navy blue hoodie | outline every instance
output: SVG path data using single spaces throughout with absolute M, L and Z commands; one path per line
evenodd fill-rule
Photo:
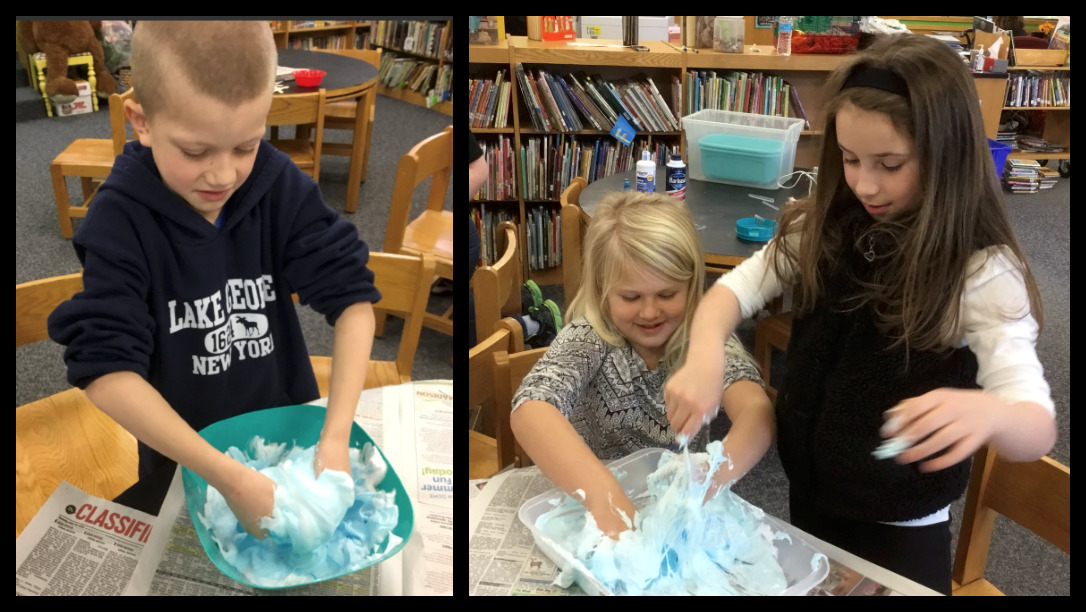
M 166 187 L 149 150 L 135 141 L 126 145 L 74 236 L 73 244 L 83 267 L 84 290 L 59 306 L 49 318 L 49 337 L 64 346 L 69 382 L 83 389 L 100 375 L 129 370 L 143 376 L 194 429 L 249 411 L 311 401 L 320 397 L 291 295 L 295 292 L 333 325 L 343 310 L 354 303 L 380 300 L 368 263 L 368 246 L 358 238 L 357 229 L 324 204 L 317 184 L 267 142 L 261 142 L 251 174 L 225 205 L 217 228 Z M 163 458 L 140 442 L 140 477 L 146 476 Z

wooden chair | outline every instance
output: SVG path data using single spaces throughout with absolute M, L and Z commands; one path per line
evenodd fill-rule
M 62 481 L 66 480 L 89 494 L 110 500 L 138 481 L 137 443 L 134 437 L 94 405 L 80 388 L 73 388 L 18 407 L 16 411 L 16 533 L 17 537 Z M 82 290 L 82 274 L 76 273 L 16 285 L 16 347 L 48 338 L 46 319 L 57 305 Z
M 513 445 L 498 445 L 501 450 L 500 465 L 505 466 L 512 464 L 516 467 L 526 467 L 534 464 L 513 437 L 509 422 L 513 397 L 523 379 L 546 351 L 547 347 L 510 354 L 504 351 L 499 351 L 494 354 L 494 362 L 496 386 L 495 393 L 495 418 L 497 426 L 498 439 L 513 439 Z
M 383 250 L 387 253 L 431 254 L 436 262 L 436 274 L 442 278 L 453 280 L 453 212 L 442 209 L 451 178 L 453 163 L 453 127 L 448 125 L 442 132 L 429 137 L 418 143 L 400 158 L 392 197 Z M 413 192 L 428 177 L 430 182 L 426 208 L 418 217 L 409 221 Z M 442 315 L 426 313 L 424 320 L 425 326 L 449 335 L 453 333 L 451 308 Z M 378 312 L 377 327 L 378 336 L 383 330 L 385 314 L 383 309 Z
M 133 89 L 129 88 L 124 94 L 111 94 L 109 100 L 111 138 L 77 138 L 50 162 L 50 173 L 62 237 L 71 238 L 74 232 L 73 217 L 84 218 L 98 187 L 111 170 L 116 157 L 122 153 L 124 145 L 128 140 L 125 114 L 123 108 L 125 100 L 131 98 Z M 80 204 L 73 204 L 69 196 L 66 180 L 70 176 L 80 178 L 83 198 Z
M 435 268 L 434 259 L 428 255 L 418 256 L 371 252 L 368 267 L 375 273 L 374 283 L 383 296 L 379 303 L 383 309 L 398 315 L 404 319 L 396 361 L 370 361 L 364 387 L 367 389 L 410 382 L 412 367 L 422 328 L 422 318 Z M 325 356 L 310 356 L 322 398 L 328 396 L 332 358 Z
M 278 149 L 289 155 L 292 161 L 315 181 L 319 181 L 320 159 L 323 148 L 323 134 L 326 92 L 323 88 L 316 92 L 297 94 L 282 94 L 273 96 L 266 124 L 274 129 L 284 125 L 302 126 L 312 124 L 316 127 L 311 137 L 308 129 L 296 128 L 295 138 L 291 139 L 279 138 L 276 130 L 268 141 Z
M 497 381 L 495 377 L 495 366 L 494 355 L 500 351 L 504 354 L 515 353 L 523 350 L 522 331 L 514 320 L 515 331 L 499 326 L 494 333 L 481 341 L 469 351 L 468 393 L 468 406 L 478 408 L 483 416 L 479 420 L 490 421 L 480 431 L 473 427 L 469 429 L 469 475 L 471 479 L 488 478 L 513 461 L 501 459 L 515 455 L 510 446 L 514 444 L 509 428 L 495 427 Z M 488 435 L 492 429 L 496 435 Z
M 583 212 L 579 205 L 580 192 L 588 185 L 584 178 L 579 176 L 572 179 L 569 186 L 563 191 L 560 197 L 561 206 L 562 260 L 563 292 L 565 303 L 569 304 L 574 297 L 580 285 L 582 272 L 581 261 L 584 235 L 587 229 L 588 218 Z
M 323 143 L 323 155 L 352 155 L 356 144 L 361 144 L 362 163 L 361 168 L 361 182 L 365 182 L 373 130 L 375 120 L 376 94 L 370 94 L 367 98 L 367 108 L 363 111 L 366 115 L 364 120 L 365 132 L 360 134 L 355 132 L 359 100 L 346 100 L 326 103 L 324 129 L 348 130 L 352 132 L 352 141 L 348 143 L 328 142 Z M 380 66 L 381 48 L 375 49 L 314 49 L 318 51 L 333 53 L 364 61 L 376 67 Z M 345 208 L 345 212 L 354 212 L 356 203 L 348 201 Z
M 986 445 L 976 453 L 967 492 L 953 569 L 953 595 L 1003 595 L 1001 591 L 983 578 L 996 514 L 1001 515 L 1022 526 L 1070 554 L 1070 468 L 1046 456 L 1033 462 L 1013 463 L 1002 459 Z
M 770 383 L 770 373 L 773 348 L 783 351 L 787 349 L 790 337 L 792 318 L 791 311 L 770 315 L 757 323 L 755 330 L 754 351 L 753 356 L 760 369 L 765 386 L 765 391 L 771 402 L 775 402 L 777 391 Z
M 522 282 L 521 277 L 520 251 L 517 239 L 517 227 L 512 223 L 506 220 L 498 226 L 498 236 L 504 236 L 505 247 L 502 257 L 492 265 L 477 268 L 472 278 L 476 327 L 476 342 L 481 342 L 495 331 L 496 324 L 503 317 L 521 313 L 521 303 L 520 290 Z

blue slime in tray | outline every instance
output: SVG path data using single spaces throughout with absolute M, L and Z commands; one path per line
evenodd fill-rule
M 720 441 L 709 443 L 707 452 L 684 456 L 662 453 L 657 469 L 647 477 L 647 492 L 633 500 L 639 508 L 633 519 L 633 529 L 625 531 L 615 540 L 603 534 L 579 501 L 567 496 L 553 509 L 539 516 L 535 525 L 561 549 L 583 563 L 593 577 L 614 594 L 642 595 L 778 595 L 788 587 L 786 576 L 777 560 L 777 548 L 773 545 L 774 538 L 790 538 L 761 520 L 765 513 L 736 496 L 728 487 L 721 488 L 703 507 L 702 503 L 714 472 L 727 462 Z M 573 580 L 573 572 L 567 571 L 557 578 L 560 585 L 569 586 Z
M 261 525 L 271 534 L 260 541 L 244 531 L 218 491 L 209 485 L 203 513 L 199 517 L 219 547 L 225 560 L 240 570 L 252 584 L 270 587 L 302 584 L 333 577 L 362 567 L 399 543 L 400 538 L 390 532 L 397 525 L 398 513 L 394 493 L 375 489 L 388 471 L 383 459 L 372 444 L 366 443 L 362 449 L 351 448 L 349 452 L 354 483 L 345 472 L 325 470 L 315 479 L 313 469 L 316 446 L 300 447 L 277 443 L 266 443 L 258 436 L 250 440 L 248 454 L 232 446 L 225 454 L 271 478 L 277 485 L 272 516 L 261 519 Z

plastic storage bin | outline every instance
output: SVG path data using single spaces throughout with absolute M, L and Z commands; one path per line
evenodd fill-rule
M 989 138 L 988 143 L 994 160 L 997 179 L 1002 177 L 1003 170 L 1008 156 L 1012 148 L 1010 144 L 1005 144 Z
M 778 561 L 788 581 L 788 587 L 779 595 L 786 596 L 803 596 L 825 579 L 829 571 L 828 559 L 807 543 L 798 529 L 766 513 L 762 519 L 773 528 L 789 535 L 791 539 L 778 539 L 773 542 L 778 551 Z M 560 489 L 556 488 L 527 500 L 518 510 L 518 517 L 530 530 L 537 546 L 561 569 L 574 572 L 575 582 L 586 593 L 592 595 L 612 595 L 609 590 L 591 575 L 586 566 L 543 534 L 535 525 L 539 516 L 555 508 L 565 495 Z M 662 454 L 672 452 L 662 448 L 647 448 L 610 462 L 609 467 L 614 472 L 626 472 L 620 481 L 630 499 L 639 507 L 646 503 L 647 478 L 657 467 Z M 576 511 L 584 512 L 579 506 Z
M 713 35 L 713 47 L 716 51 L 732 53 L 744 53 L 745 23 L 744 16 L 718 16 L 714 18 Z
M 682 123 L 686 139 L 686 149 L 688 156 L 688 179 L 703 180 L 771 190 L 779 188 L 777 179 L 793 172 L 796 146 L 803 127 L 803 119 L 709 109 L 705 109 L 684 117 Z M 706 136 L 717 135 L 707 141 L 709 156 L 705 155 L 701 143 Z M 773 147 L 779 147 L 778 153 L 768 154 Z M 751 139 L 770 141 L 762 145 Z M 732 163 L 746 169 L 740 170 L 731 167 Z

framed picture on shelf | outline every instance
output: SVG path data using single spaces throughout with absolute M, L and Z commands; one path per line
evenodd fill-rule
M 775 16 L 754 16 L 754 27 L 760 29 L 772 29 L 776 23 L 777 17 Z

